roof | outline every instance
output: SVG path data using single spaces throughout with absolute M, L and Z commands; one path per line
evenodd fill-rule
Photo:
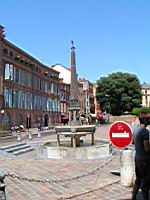
M 32 56 L 28 53 L 15 45 L 9 41 L 5 39 L 4 38 L 4 43 L 8 46 L 16 50 L 22 54 L 33 60 L 35 62 L 41 66 L 49 70 L 53 71 L 58 74 L 59 74 L 59 71 L 56 70 L 40 62 L 39 60 Z
M 144 89 L 150 89 L 150 84 L 147 84 L 145 81 L 142 85 L 141 83 L 141 88 Z

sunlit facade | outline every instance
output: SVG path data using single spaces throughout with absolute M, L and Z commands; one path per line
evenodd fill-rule
M 2 123 L 9 128 L 13 126 L 22 124 L 26 127 L 37 127 L 39 121 L 42 126 L 51 126 L 49 125 L 60 123 L 60 89 L 59 72 L 43 64 L 33 57 L 21 49 L 16 46 L 5 39 L 4 28 L 0 25 L 0 109 L 5 111 L 0 117 L 0 123 Z

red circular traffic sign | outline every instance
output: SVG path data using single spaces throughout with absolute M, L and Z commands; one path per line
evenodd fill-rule
M 118 121 L 113 124 L 112 125 L 109 132 L 109 136 L 112 144 L 116 147 L 118 148 L 122 148 L 126 147 L 131 143 L 132 137 L 132 130 L 130 126 L 126 123 L 122 121 Z

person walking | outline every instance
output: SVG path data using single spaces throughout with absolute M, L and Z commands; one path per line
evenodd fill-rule
M 139 190 L 141 187 L 142 197 L 143 195 L 143 200 L 149 200 L 150 179 L 150 151 L 149 134 L 149 130 L 145 128 L 150 124 L 150 117 L 146 117 L 145 113 L 144 115 L 140 114 L 139 117 L 140 125 L 139 125 L 134 129 L 133 134 L 133 144 L 135 144 L 135 173 L 136 177 L 135 182 L 133 187 L 132 198 L 131 200 L 136 200 L 136 197 Z

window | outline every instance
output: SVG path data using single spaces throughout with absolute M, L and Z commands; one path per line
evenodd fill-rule
M 44 87 L 44 91 L 47 92 L 48 92 L 48 82 L 46 80 Z
M 4 79 L 7 80 L 13 80 L 13 65 L 8 63 L 6 63 L 4 67 L 5 72 L 4 75 Z
M 19 125 L 23 124 L 23 117 L 21 113 L 19 113 L 18 116 L 18 123 Z
M 6 48 L 3 50 L 5 55 L 8 55 L 8 49 Z
M 39 79 L 39 90 L 42 90 L 42 87 L 43 83 L 42 85 L 42 81 L 43 80 Z
M 46 97 L 39 96 L 35 96 L 34 99 L 34 109 L 37 110 L 46 111 L 47 109 L 47 104 L 48 98 Z
M 25 85 L 29 87 L 31 87 L 32 83 L 32 79 L 31 74 L 27 72 L 26 75 L 26 84 Z
M 15 90 L 13 92 L 13 106 L 14 108 L 18 108 L 19 104 L 18 103 L 18 92 L 19 91 Z
M 35 77 L 34 80 L 34 88 L 38 90 L 40 89 L 40 79 L 37 77 Z
M 22 108 L 26 109 L 24 108 L 26 108 L 26 104 L 24 103 L 26 103 L 25 98 L 25 92 L 22 92 L 21 102 L 22 104 Z
M 60 94 L 60 90 L 59 85 L 55 83 L 51 83 L 51 93 L 58 94 Z
M 26 92 L 26 109 L 32 109 L 32 95 L 29 91 L 27 94 Z
M 12 51 L 10 51 L 10 57 L 13 58 L 14 56 L 14 55 Z
M 20 91 L 19 91 L 18 98 L 18 107 L 24 109 L 26 108 L 25 93 L 26 92 Z
M 26 84 L 26 72 L 22 70 L 21 75 L 21 84 L 24 85 Z
M 10 124 L 10 115 L 6 113 L 4 113 L 3 122 L 4 125 L 6 126 Z
M 12 89 L 8 88 L 5 87 L 4 90 L 4 103 L 5 107 L 12 108 Z
M 21 71 L 21 70 L 15 67 L 14 68 L 14 79 L 15 83 L 20 83 Z
M 54 83 L 51 83 L 51 93 L 55 92 L 54 91 Z

